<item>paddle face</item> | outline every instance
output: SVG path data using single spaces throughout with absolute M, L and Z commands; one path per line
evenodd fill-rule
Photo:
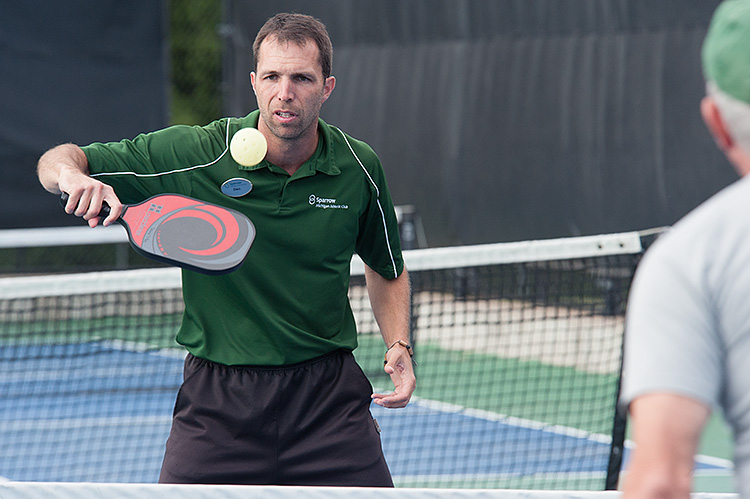
M 126 228 L 130 243 L 137 252 L 149 258 L 165 263 L 208 274 L 221 274 L 233 271 L 243 262 L 255 238 L 255 228 L 251 221 L 240 212 L 177 194 L 160 194 L 134 205 L 126 205 L 118 221 Z

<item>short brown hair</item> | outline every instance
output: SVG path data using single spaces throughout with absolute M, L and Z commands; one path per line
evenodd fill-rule
M 332 44 L 325 25 L 313 17 L 308 15 L 292 13 L 279 13 L 268 20 L 260 29 L 253 44 L 254 70 L 257 70 L 260 46 L 264 40 L 270 36 L 274 37 L 280 42 L 291 42 L 301 46 L 305 44 L 308 40 L 312 40 L 317 46 L 319 50 L 319 59 L 324 79 L 331 76 L 333 51 Z

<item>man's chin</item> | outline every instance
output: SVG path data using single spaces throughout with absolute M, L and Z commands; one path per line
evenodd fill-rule
M 294 125 L 284 125 L 274 124 L 274 126 L 269 128 L 272 134 L 278 138 L 284 140 L 295 140 L 300 138 L 304 134 L 304 130 L 298 126 Z

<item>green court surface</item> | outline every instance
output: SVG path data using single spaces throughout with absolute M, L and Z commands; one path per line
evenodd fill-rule
M 715 413 L 710 420 L 703 434 L 701 444 L 699 451 L 701 455 L 719 459 L 731 460 L 733 447 L 731 437 L 731 432 L 725 423 L 720 413 Z M 715 475 L 707 474 L 697 474 L 694 479 L 694 486 L 695 492 L 735 492 L 731 476 L 727 474 L 719 474 Z
M 570 490 L 600 490 L 604 488 L 609 442 L 612 430 L 618 375 L 586 372 L 572 367 L 553 366 L 534 360 L 523 360 L 473 352 L 446 350 L 430 342 L 418 343 L 417 386 L 412 411 L 426 405 L 443 413 L 442 419 L 454 414 L 467 418 L 474 414 L 507 427 L 505 437 L 492 436 L 486 422 L 477 429 L 484 434 L 473 435 L 482 443 L 467 445 L 473 449 L 483 449 L 489 460 L 505 454 L 509 461 L 528 462 L 539 471 L 518 471 L 487 474 L 479 478 L 482 488 L 558 488 Z M 391 390 L 390 380 L 383 372 L 383 342 L 379 335 L 361 335 L 355 355 L 377 390 Z M 430 437 L 419 445 L 428 449 L 420 459 L 427 461 L 444 452 L 459 452 L 469 438 L 465 434 L 456 439 L 456 448 L 447 451 L 434 441 L 451 437 L 437 420 L 425 419 L 422 424 L 434 424 L 433 428 L 424 430 Z M 445 473 L 428 485 L 467 488 L 477 487 L 477 474 Z M 423 476 L 410 477 L 394 477 L 399 486 L 426 486 Z M 555 464 L 562 461 L 578 461 L 579 469 L 564 471 L 554 469 Z M 551 444 L 544 442 L 545 435 L 555 434 L 560 440 Z M 382 414 L 375 414 L 380 421 Z
M 448 351 L 430 344 L 420 344 L 416 369 L 418 384 L 415 395 L 423 398 L 480 410 L 501 412 L 505 415 L 574 428 L 598 434 L 611 432 L 612 413 L 591 414 L 604 408 L 612 409 L 618 378 L 615 374 L 587 373 L 571 367 L 559 367 L 538 362 L 456 351 Z M 358 361 L 374 385 L 387 385 L 389 380 L 382 370 L 383 340 L 377 335 L 359 335 L 359 346 L 355 352 Z M 591 390 L 599 390 L 593 395 Z

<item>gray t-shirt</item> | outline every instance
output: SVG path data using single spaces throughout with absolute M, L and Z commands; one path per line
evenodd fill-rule
M 667 234 L 661 236 L 647 252 L 636 273 L 628 304 L 621 408 L 625 407 L 635 398 L 646 393 L 667 392 L 688 396 L 714 407 L 721 407 L 735 435 L 736 488 L 745 497 L 750 498 L 750 175 L 721 191 L 678 222 Z

